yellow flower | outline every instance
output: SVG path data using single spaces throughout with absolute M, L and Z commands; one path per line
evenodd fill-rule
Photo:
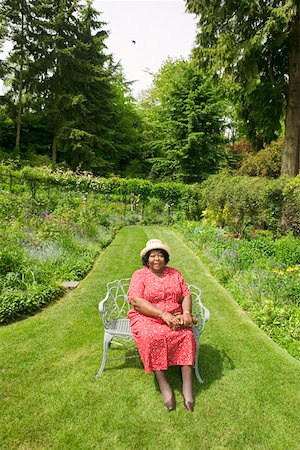
M 274 273 L 278 275 L 284 275 L 284 271 L 282 270 L 278 270 L 274 269 L 273 272 Z
M 293 272 L 298 269 L 294 267 L 290 267 L 286 269 L 286 272 Z

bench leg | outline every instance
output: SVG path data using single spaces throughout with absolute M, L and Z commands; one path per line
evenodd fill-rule
M 96 375 L 96 379 L 97 378 L 103 373 L 106 363 L 108 350 L 109 350 L 110 343 L 113 338 L 113 336 L 105 332 L 104 335 L 103 349 L 103 353 L 102 362 L 100 367 Z
M 196 340 L 196 355 L 194 369 L 195 371 L 195 375 L 197 379 L 200 384 L 204 383 L 204 382 L 200 375 L 199 370 L 198 361 L 199 363 L 199 349 L 200 345 L 199 344 L 199 340 Z

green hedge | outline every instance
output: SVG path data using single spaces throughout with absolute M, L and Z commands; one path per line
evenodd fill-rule
M 258 177 L 236 176 L 232 176 L 227 173 L 222 173 L 209 177 L 201 186 L 201 205 L 203 212 L 204 218 L 208 224 L 224 227 L 230 231 L 237 234 L 242 235 L 246 227 L 252 227 L 256 229 L 268 229 L 276 233 L 285 233 L 290 230 L 296 235 L 300 235 L 300 175 L 294 178 L 283 177 L 273 180 Z
M 79 174 L 69 171 L 54 171 L 50 168 L 25 167 L 20 170 L 6 164 L 0 164 L 0 180 L 4 183 L 9 183 L 11 190 L 15 184 L 19 186 L 25 183 L 29 188 L 34 199 L 39 188 L 45 189 L 51 186 L 60 186 L 70 190 L 77 190 L 83 192 L 96 192 L 107 195 L 116 195 L 124 199 L 124 203 L 128 203 L 128 198 L 133 191 L 139 198 L 141 203 L 145 204 L 152 198 L 157 198 L 162 201 L 170 208 L 174 207 L 185 211 L 189 219 L 200 219 L 201 213 L 209 224 L 228 228 L 232 232 L 242 235 L 246 227 L 250 227 L 261 229 L 268 229 L 276 233 L 285 233 L 290 230 L 296 235 L 300 235 L 300 175 L 294 178 L 282 177 L 275 179 L 269 179 L 260 177 L 238 176 L 233 176 L 226 172 L 211 176 L 201 184 L 187 185 L 179 183 L 154 183 L 148 180 L 137 179 L 107 178 L 93 177 L 90 173 Z
M 143 199 L 150 197 L 154 197 L 173 202 L 179 200 L 181 196 L 185 194 L 194 195 L 195 190 L 195 186 L 172 182 L 168 183 L 154 183 L 148 180 L 138 179 L 127 179 L 115 177 L 108 178 L 94 177 L 90 173 L 79 174 L 69 171 L 54 171 L 50 168 L 46 167 L 40 168 L 27 166 L 20 169 L 16 169 L 9 165 L 1 163 L 0 166 L 0 178 L 3 183 L 18 184 L 27 183 L 34 196 L 37 189 L 41 186 L 54 185 L 72 189 L 76 188 L 82 191 L 97 191 L 104 194 L 110 194 L 129 195 L 133 192 L 138 195 Z

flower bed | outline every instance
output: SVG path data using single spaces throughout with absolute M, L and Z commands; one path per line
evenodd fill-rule
M 20 192 L 16 194 L 5 191 L 0 191 L 0 199 L 2 206 L 0 214 L 0 323 L 7 323 L 34 313 L 64 293 L 62 282 L 80 280 L 88 273 L 101 250 L 109 244 L 115 235 L 115 231 L 123 225 L 112 205 L 108 208 L 101 196 L 74 191 L 70 192 L 53 189 L 39 193 L 38 200 L 34 200 L 28 191 Z
M 221 228 L 214 228 L 210 226 L 192 222 L 185 222 L 177 225 L 176 229 L 184 239 L 195 251 L 200 253 L 216 278 L 231 291 L 236 300 L 249 314 L 254 321 L 293 356 L 300 359 L 300 240 L 292 235 L 283 236 L 275 240 L 270 232 L 259 230 L 253 231 L 242 239 L 237 239 L 235 235 L 226 234 Z

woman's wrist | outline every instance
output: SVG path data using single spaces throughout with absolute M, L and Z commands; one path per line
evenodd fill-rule
M 162 311 L 162 312 L 159 317 L 162 319 L 163 319 L 163 317 L 167 312 L 166 311 Z
M 183 311 L 183 314 L 191 314 L 191 312 L 187 310 Z

